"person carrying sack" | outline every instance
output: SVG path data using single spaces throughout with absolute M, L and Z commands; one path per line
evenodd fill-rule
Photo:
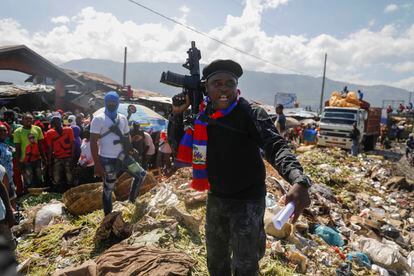
M 132 149 L 129 134 L 129 127 L 127 118 L 118 112 L 119 102 L 119 96 L 115 91 L 111 91 L 106 94 L 104 99 L 105 107 L 105 112 L 95 115 L 91 123 L 90 132 L 90 143 L 92 155 L 95 165 L 95 175 L 102 177 L 104 181 L 103 197 L 104 213 L 106 215 L 112 212 L 112 191 L 114 190 L 118 172 L 122 170 L 127 171 L 134 179 L 130 190 L 129 201 L 134 202 L 139 193 L 139 189 L 145 178 L 147 173 L 129 154 L 130 150 Z

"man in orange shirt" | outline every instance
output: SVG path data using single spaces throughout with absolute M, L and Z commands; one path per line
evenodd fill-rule
M 52 177 L 54 185 L 58 191 L 63 191 L 67 188 L 72 186 L 73 180 L 73 176 L 72 172 L 73 168 L 73 159 L 75 147 L 74 140 L 74 134 L 71 127 L 63 127 L 61 117 L 56 115 L 51 118 L 51 129 L 46 132 L 46 140 L 48 147 L 49 172 Z M 66 178 L 66 186 L 61 177 L 61 176 L 63 170 Z

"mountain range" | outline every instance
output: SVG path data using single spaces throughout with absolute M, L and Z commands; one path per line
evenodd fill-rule
M 314 111 L 319 107 L 322 82 L 322 78 L 291 74 L 282 74 L 251 71 L 246 70 L 239 81 L 239 87 L 241 91 L 241 95 L 246 98 L 261 102 L 265 104 L 274 105 L 275 94 L 279 92 L 288 93 L 295 93 L 301 106 L 311 106 Z M 168 70 L 182 74 L 189 74 L 189 71 L 183 68 L 181 64 L 160 62 L 158 63 L 135 62 L 127 64 L 127 70 L 126 83 L 135 88 L 157 92 L 166 96 L 171 96 L 180 92 L 180 88 L 172 87 L 159 82 L 161 73 Z M 346 85 L 350 91 L 362 90 L 364 94 L 364 100 L 370 102 L 372 106 L 382 107 L 384 100 L 403 101 L 408 104 L 410 92 L 406 90 L 394 87 L 383 85 L 360 85 L 332 80 L 327 78 L 325 82 L 325 87 L 324 100 L 328 100 L 333 90 L 340 91 Z M 123 63 L 108 60 L 92 59 L 81 59 L 79 60 L 73 60 L 60 65 L 63 68 L 79 71 L 84 71 L 102 74 L 113 79 L 121 85 L 122 81 Z M 8 71 L 0 72 L 0 80 L 6 81 L 17 82 L 17 77 L 22 75 Z

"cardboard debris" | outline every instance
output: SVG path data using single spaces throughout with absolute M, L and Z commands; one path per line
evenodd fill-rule
M 116 211 L 107 215 L 104 219 L 99 227 L 96 232 L 95 239 L 95 243 L 106 240 L 112 235 L 121 239 L 121 240 L 129 237 L 132 233 L 132 226 L 128 223 L 124 222 L 122 216 L 122 212 Z

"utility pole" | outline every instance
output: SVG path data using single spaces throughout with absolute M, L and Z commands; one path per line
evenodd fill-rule
M 412 93 L 414 92 L 409 92 L 409 99 L 408 103 L 410 104 L 412 101 L 411 102 L 412 98 Z
M 320 107 L 319 111 L 321 115 L 322 112 L 323 105 L 324 91 L 325 81 L 326 67 L 327 57 L 327 53 L 325 53 L 324 66 L 323 76 L 322 85 L 320 101 Z
M 127 47 L 125 47 L 124 50 L 124 60 L 123 75 L 123 87 L 127 86 L 126 85 L 126 75 L 127 59 Z

